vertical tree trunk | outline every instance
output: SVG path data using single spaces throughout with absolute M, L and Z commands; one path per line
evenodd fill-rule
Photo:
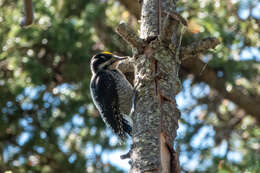
M 161 172 L 165 173 L 176 172 L 176 162 L 175 153 L 173 149 L 173 145 L 176 135 L 176 131 L 178 126 L 179 112 L 176 107 L 175 97 L 180 88 L 177 75 L 178 64 L 172 59 L 173 55 L 170 50 L 164 49 L 156 40 L 146 48 L 145 54 L 141 55 L 136 61 L 137 67 L 136 77 L 141 83 L 141 87 L 138 88 L 138 97 L 136 107 L 136 113 L 133 118 L 134 122 L 133 141 L 133 149 L 131 157 L 132 163 L 132 168 L 131 172 L 135 173 L 138 172 Z
M 135 79 L 136 83 L 140 83 L 137 88 L 138 94 L 135 111 L 133 115 L 133 142 L 130 154 L 131 160 L 131 173 L 176 173 L 180 172 L 178 162 L 178 157 L 173 147 L 178 125 L 178 120 L 180 116 L 176 103 L 175 98 L 181 87 L 180 81 L 178 77 L 179 65 L 180 67 L 179 53 L 181 40 L 177 33 L 178 29 L 180 23 L 186 26 L 186 21 L 179 15 L 175 11 L 175 0 L 143 0 L 142 5 L 140 34 L 140 38 L 124 24 L 120 24 L 116 31 L 133 47 L 135 74 Z
M 143 172 L 148 173 L 156 172 L 167 173 L 172 173 L 179 172 L 178 163 L 178 159 L 173 148 L 174 140 L 176 136 L 176 132 L 178 125 L 178 120 L 180 116 L 179 111 L 177 110 L 175 98 L 180 89 L 180 85 L 178 77 L 178 73 L 179 65 L 174 51 L 168 47 L 172 44 L 177 44 L 168 42 L 170 40 L 165 38 L 171 38 L 172 34 L 172 31 L 168 33 L 166 29 L 162 30 L 164 28 L 162 25 L 165 20 L 166 5 L 171 4 L 171 8 L 175 6 L 174 1 L 166 0 L 161 4 L 161 0 L 143 0 L 142 4 L 141 27 L 140 38 L 146 41 L 147 44 L 143 47 L 143 52 L 138 52 L 135 62 L 136 70 L 135 79 L 140 82 L 140 87 L 137 88 L 138 96 L 136 103 L 136 112 L 133 117 L 134 130 L 133 133 L 133 146 L 131 156 L 132 166 L 130 172 L 135 173 Z
M 187 25 L 186 20 L 181 17 L 175 10 L 175 5 L 177 0 L 143 0 L 142 5 L 140 34 L 140 38 L 125 24 L 120 24 L 116 31 L 132 46 L 134 55 L 132 59 L 135 67 L 135 81 L 140 83 L 137 88 L 138 94 L 135 111 L 133 115 L 133 142 L 130 154 L 131 160 L 131 173 L 176 173 L 180 172 L 177 153 L 175 152 L 173 147 L 179 120 L 180 114 L 177 107 L 175 98 L 181 87 L 181 83 L 178 76 L 179 67 L 181 62 L 179 56 L 179 50 L 182 49 L 182 56 L 189 51 L 189 47 L 181 47 L 181 34 L 179 34 L 179 26 Z M 211 47 L 215 47 L 219 42 L 216 38 L 212 38 L 208 46 L 199 46 L 201 49 L 206 50 Z M 197 47 L 192 45 L 191 50 L 196 53 Z

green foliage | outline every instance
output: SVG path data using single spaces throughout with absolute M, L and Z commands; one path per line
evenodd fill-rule
M 0 0 L 0 122 L 0 172 L 10 171 L 23 173 L 28 172 L 106 172 L 115 173 L 123 171 L 108 163 L 103 163 L 102 157 L 104 153 L 126 147 L 111 140 L 111 134 L 104 125 L 92 103 L 89 91 L 89 83 L 91 76 L 89 66 L 91 56 L 97 52 L 108 49 L 119 54 L 130 55 L 130 48 L 114 33 L 114 27 L 122 20 L 126 20 L 133 29 L 137 30 L 139 23 L 131 14 L 116 1 L 74 0 L 34 1 L 35 17 L 34 24 L 23 29 L 18 24 L 23 17 L 23 1 L 11 0 Z M 192 172 L 209 172 L 216 173 L 242 172 L 255 173 L 260 172 L 259 141 L 260 131 L 259 126 L 253 118 L 231 102 L 204 83 L 199 81 L 197 76 L 183 75 L 183 91 L 179 97 L 186 102 L 181 104 L 182 118 L 178 138 L 181 154 L 181 162 L 183 169 Z M 184 36 L 183 45 L 187 45 L 196 40 L 210 36 L 218 37 L 223 43 L 214 50 L 201 57 L 212 68 L 218 72 L 219 77 L 226 81 L 227 86 L 242 88 L 240 92 L 258 97 L 260 93 L 259 80 L 259 22 L 259 17 L 251 16 L 242 20 L 239 11 L 243 6 L 243 2 L 229 1 L 213 1 L 205 0 L 197 1 L 188 0 L 179 2 L 178 10 L 188 20 L 189 26 Z M 241 57 L 245 51 L 250 52 L 252 57 L 245 60 Z M 232 152 L 240 153 L 241 159 L 236 159 Z M 250 1 L 252 5 L 251 10 L 257 5 Z M 190 163 L 196 161 L 195 168 Z M 221 145 L 225 151 L 220 152 Z
M 107 7 L 107 3 L 95 3 L 95 1 L 35 1 L 35 21 L 32 26 L 25 28 L 19 27 L 19 21 L 22 17 L 23 1 L 0 1 L 1 6 L 0 39 L 1 50 L 0 57 L 0 88 L 1 92 L 0 135 L 0 173 L 9 170 L 16 172 L 70 172 L 100 172 L 122 172 L 110 164 L 103 164 L 101 157 L 103 153 L 124 147 L 116 143 L 112 143 L 104 125 L 93 105 L 90 98 L 89 87 L 90 75 L 89 63 L 91 56 L 99 50 L 92 49 L 98 42 L 93 26 L 98 18 L 104 18 L 104 12 Z
M 181 106 L 182 114 L 181 128 L 179 135 L 178 144 L 180 145 L 181 159 L 183 165 L 183 169 L 192 172 L 229 173 L 246 172 L 250 173 L 259 172 L 259 153 L 260 149 L 259 142 L 259 134 L 255 135 L 259 130 L 259 123 L 238 107 L 228 100 L 221 94 L 200 81 L 198 76 L 185 78 L 183 85 L 184 85 L 181 96 L 186 102 Z M 259 16 L 253 15 L 252 11 L 257 9 L 252 0 L 251 8 L 243 6 L 247 1 L 236 2 L 234 1 L 209 1 L 186 1 L 179 4 L 184 9 L 179 9 L 182 13 L 189 21 L 188 33 L 184 37 L 183 43 L 186 45 L 199 38 L 214 36 L 221 40 L 221 44 L 213 51 L 209 52 L 201 58 L 208 66 L 216 71 L 219 78 L 222 78 L 227 84 L 223 90 L 232 91 L 233 87 L 250 96 L 259 97 L 260 91 L 259 81 L 260 57 L 259 47 L 260 43 L 259 36 Z M 251 16 L 244 18 L 240 11 L 243 8 L 251 12 Z M 245 51 L 249 54 L 245 57 Z M 236 98 L 238 100 L 244 98 Z

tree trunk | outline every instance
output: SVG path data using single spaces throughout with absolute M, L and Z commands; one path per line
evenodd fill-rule
M 162 46 L 158 40 L 153 40 L 145 49 L 144 54 L 139 56 L 136 62 L 136 81 L 142 83 L 138 89 L 138 98 L 136 102 L 136 113 L 133 118 L 134 129 L 133 134 L 133 150 L 131 155 L 132 165 L 131 172 L 135 173 L 138 172 L 162 172 L 164 173 L 177 172 L 176 156 L 173 148 L 174 140 L 176 136 L 176 131 L 178 126 L 179 112 L 176 107 L 175 95 L 179 92 L 180 86 L 177 74 L 178 74 L 178 63 L 171 57 L 175 57 L 170 50 Z
M 178 126 L 179 112 L 176 106 L 175 96 L 180 91 L 180 85 L 178 77 L 178 69 L 179 64 L 175 58 L 175 55 L 169 47 L 169 43 L 165 44 L 160 40 L 162 26 L 163 21 L 162 16 L 162 11 L 166 11 L 160 1 L 156 0 L 144 0 L 142 4 L 140 38 L 146 40 L 148 44 L 145 45 L 142 53 L 136 56 L 136 70 L 135 79 L 140 82 L 140 86 L 138 89 L 138 98 L 136 102 L 136 113 L 133 118 L 134 129 L 133 134 L 133 146 L 131 156 L 132 166 L 130 172 L 134 173 L 143 172 L 156 172 L 171 173 L 179 172 L 178 164 L 178 160 L 174 151 L 173 146 L 176 135 L 176 131 Z M 174 2 L 170 5 L 174 6 Z
M 180 67 L 179 53 L 181 49 L 181 34 L 179 34 L 179 26 L 187 25 L 186 21 L 175 11 L 175 0 L 143 0 L 142 5 L 140 34 L 140 38 L 129 28 L 123 23 L 118 26 L 117 31 L 133 48 L 133 56 L 132 61 L 135 68 L 135 83 L 140 83 L 137 87 L 137 94 L 135 111 L 133 115 L 133 142 L 130 153 L 131 161 L 131 173 L 176 173 L 180 172 L 178 161 L 178 155 L 174 150 L 174 140 L 176 136 L 180 114 L 177 107 L 175 98 L 181 88 L 181 83 L 178 76 L 179 67 Z
M 166 12 L 174 10 L 175 4 L 173 1 L 167 0 L 162 3 L 157 0 L 143 0 L 142 4 L 141 23 L 141 29 L 140 38 L 131 31 L 125 24 L 121 24 L 116 31 L 133 47 L 135 74 L 135 81 L 139 84 L 137 88 L 137 95 L 135 112 L 133 116 L 133 142 L 130 155 L 132 164 L 130 172 L 134 173 L 145 172 L 149 173 L 154 172 L 172 173 L 179 172 L 178 159 L 173 147 L 180 114 L 176 106 L 175 96 L 180 90 L 180 83 L 178 77 L 179 63 L 176 49 L 172 49 L 169 47 L 177 47 L 175 42 L 170 42 L 173 34 L 173 27 L 177 28 L 177 23 L 170 19 Z

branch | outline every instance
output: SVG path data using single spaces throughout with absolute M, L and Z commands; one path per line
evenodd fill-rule
M 126 23 L 123 23 L 119 24 L 119 25 L 116 30 L 119 35 L 129 44 L 134 48 L 135 48 L 140 52 L 142 52 L 143 48 L 145 44 L 145 42 L 136 35 L 134 31 L 130 28 L 128 26 Z
M 184 18 L 178 13 L 174 11 L 170 11 L 172 12 L 168 12 L 166 13 L 170 15 L 169 16 L 175 20 L 180 22 L 182 25 L 187 26 L 188 26 L 188 24 L 185 18 Z
M 196 76 L 202 81 L 206 83 L 211 87 L 215 89 L 222 95 L 226 98 L 230 100 L 242 108 L 249 114 L 250 114 L 255 117 L 259 125 L 260 123 L 260 96 L 251 96 L 246 94 L 242 92 L 234 86 L 233 87 L 231 91 L 227 91 L 226 88 L 226 80 L 223 78 L 219 78 L 216 73 L 214 69 L 213 69 L 208 66 L 204 69 L 203 73 L 201 73 L 201 69 L 206 65 L 204 62 L 197 58 L 195 54 L 194 58 L 190 58 L 182 62 L 182 67 Z M 180 57 L 185 58 L 185 54 L 182 54 Z M 193 57 L 190 54 L 189 57 Z
M 132 15 L 134 15 L 135 18 L 138 19 L 140 18 L 140 13 L 141 9 L 139 4 L 137 0 L 134 0 L 137 2 L 135 2 L 132 0 L 119 0 L 119 1 L 123 6 L 130 11 Z
M 255 117 L 259 124 L 260 124 L 260 99 L 259 101 L 260 96 L 253 97 L 245 94 L 239 90 L 234 86 L 231 91 L 227 91 L 226 88 L 226 80 L 223 78 L 219 78 L 216 73 L 215 70 L 207 66 L 207 68 L 205 63 L 196 57 L 198 57 L 198 53 L 202 53 L 211 48 L 213 48 L 220 43 L 218 39 L 214 38 L 206 38 L 202 40 L 201 41 L 195 42 L 188 46 L 181 49 L 181 55 L 180 55 L 182 62 L 182 67 L 189 71 L 195 75 L 202 81 L 206 82 L 209 86 L 215 89 L 221 94 L 242 108 L 248 113 Z M 203 72 L 201 74 L 201 68 L 206 67 Z
M 25 6 L 24 8 L 25 14 L 24 18 L 20 24 L 22 27 L 25 26 L 27 26 L 33 23 L 33 17 L 34 19 L 33 10 L 33 5 L 32 0 L 24 0 L 24 6 Z
M 199 53 L 202 53 L 208 50 L 208 49 L 215 48 L 220 42 L 217 38 L 211 37 L 209 37 L 193 43 L 185 47 L 181 48 L 181 53 L 182 61 L 183 61 L 189 58 L 193 57 Z

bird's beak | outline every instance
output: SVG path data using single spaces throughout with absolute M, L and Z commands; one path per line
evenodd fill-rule
M 117 65 L 119 61 L 127 59 L 127 57 L 122 57 L 115 55 L 111 56 L 113 57 L 112 60 L 111 64 L 112 66 L 112 67 L 116 68 Z
M 115 55 L 113 55 L 114 60 L 116 61 L 120 61 L 128 58 L 126 57 L 122 57 Z

